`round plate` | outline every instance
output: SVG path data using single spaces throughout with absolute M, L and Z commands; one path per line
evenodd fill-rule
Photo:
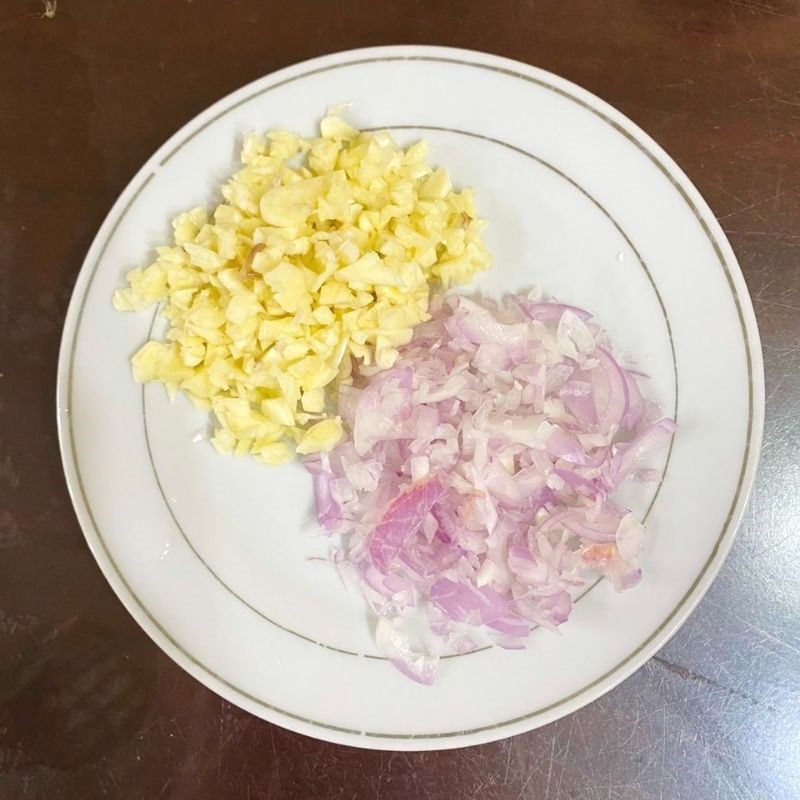
M 560 718 L 609 690 L 644 662 L 673 634 L 705 592 L 728 552 L 754 477 L 763 424 L 763 368 L 753 309 L 733 253 L 710 210 L 680 169 L 651 139 L 612 107 L 564 79 L 522 64 L 476 52 L 412 46 L 343 52 L 293 66 L 248 85 L 201 113 L 158 150 L 121 194 L 89 250 L 67 315 L 58 370 L 58 418 L 64 467 L 75 507 L 90 547 L 112 587 L 145 631 L 182 667 L 229 701 L 281 726 L 331 741 L 372 748 L 427 749 L 464 746 L 516 734 Z M 328 550 L 313 524 L 310 482 L 299 463 L 275 469 L 217 454 L 205 438 L 209 420 L 181 397 L 170 403 L 161 386 L 137 387 L 130 378 L 129 357 L 159 325 L 155 312 L 120 315 L 109 301 L 128 269 L 152 261 L 154 245 L 170 241 L 170 218 L 189 207 L 218 202 L 220 184 L 234 171 L 243 132 L 281 127 L 311 135 L 329 104 L 351 103 L 347 119 L 360 128 L 388 128 L 403 145 L 423 137 L 431 143 L 431 162 L 446 164 L 456 185 L 475 187 L 479 211 L 490 223 L 485 237 L 496 263 L 475 288 L 495 293 L 537 285 L 566 302 L 587 307 L 649 375 L 646 393 L 679 421 L 672 449 L 660 457 L 661 483 L 628 491 L 626 501 L 649 521 L 641 585 L 621 595 L 602 582 L 581 598 L 561 636 L 536 630 L 525 652 L 490 649 L 445 660 L 434 687 L 419 686 L 403 677 L 375 652 L 364 602 L 340 583 L 333 569 L 311 558 Z

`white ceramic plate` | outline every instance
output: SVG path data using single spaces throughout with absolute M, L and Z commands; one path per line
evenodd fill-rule
M 240 707 L 287 728 L 332 741 L 373 748 L 430 749 L 469 745 L 520 733 L 565 715 L 609 690 L 649 658 L 677 629 L 709 586 L 730 547 L 754 477 L 763 424 L 763 371 L 757 329 L 746 287 L 730 247 L 707 205 L 679 168 L 651 139 L 616 110 L 575 85 L 539 69 L 481 53 L 428 47 L 393 47 L 341 53 L 299 64 L 254 82 L 213 105 L 178 132 L 146 163 L 115 204 L 86 257 L 68 313 L 59 363 L 58 416 L 64 465 L 78 517 L 100 567 L 130 613 L 167 654 L 204 684 Z M 536 631 L 525 653 L 493 649 L 448 659 L 430 689 L 405 679 L 375 653 L 364 602 L 346 591 L 331 569 L 307 559 L 327 549 L 313 527 L 310 482 L 299 464 L 275 469 L 217 455 L 206 441 L 192 442 L 208 421 L 182 398 L 170 404 L 161 386 L 137 387 L 130 377 L 129 357 L 148 336 L 155 314 L 123 315 L 113 312 L 109 299 L 129 268 L 150 262 L 155 245 L 169 240 L 172 215 L 198 204 L 213 204 L 224 179 L 234 170 L 243 132 L 281 127 L 311 134 L 328 105 L 351 102 L 350 121 L 362 128 L 389 128 L 403 144 L 424 136 L 432 144 L 432 161 L 447 164 L 456 183 L 474 187 L 496 265 L 477 284 L 492 293 L 539 285 L 562 300 L 590 308 L 622 348 L 632 352 L 652 377 L 648 391 L 680 424 L 660 485 L 631 492 L 626 499 L 647 518 L 651 536 L 643 561 L 644 579 L 636 589 L 618 596 L 603 582 L 580 600 L 562 636 Z

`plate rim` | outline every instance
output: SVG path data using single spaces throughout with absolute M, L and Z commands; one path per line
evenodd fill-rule
M 59 446 L 69 494 L 85 539 L 106 580 L 135 621 L 169 657 L 207 687 L 230 702 L 262 718 L 286 728 L 332 742 L 376 749 L 442 749 L 482 743 L 536 728 L 569 714 L 610 691 L 667 643 L 699 603 L 717 575 L 733 543 L 753 487 L 761 448 L 764 419 L 764 388 L 763 359 L 757 323 L 746 283 L 732 248 L 707 203 L 680 167 L 651 137 L 619 111 L 589 91 L 549 71 L 489 53 L 457 48 L 417 45 L 395 45 L 342 51 L 302 61 L 251 81 L 202 110 L 167 139 L 142 165 L 114 202 L 87 251 L 76 280 L 65 319 L 59 351 L 56 397 Z M 138 599 L 100 537 L 80 479 L 71 434 L 68 378 L 72 344 L 82 316 L 82 299 L 124 211 L 136 200 L 156 171 L 176 152 L 176 142 L 186 142 L 221 116 L 251 99 L 256 89 L 281 85 L 324 70 L 367 62 L 371 60 L 428 60 L 491 69 L 511 77 L 543 84 L 601 117 L 647 155 L 687 202 L 710 241 L 725 272 L 740 321 L 751 376 L 749 429 L 737 491 L 712 554 L 681 600 L 663 622 L 617 666 L 576 693 L 549 706 L 506 721 L 470 730 L 433 734 L 373 734 L 307 720 L 256 698 L 229 683 L 182 648 Z

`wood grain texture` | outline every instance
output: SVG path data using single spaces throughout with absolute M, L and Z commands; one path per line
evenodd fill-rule
M 44 2 L 5 0 L 0 4 L 0 728 L 0 800 L 54 800 L 353 799 L 617 800 L 782 799 L 800 795 L 800 375 L 800 0 L 555 0 L 410 2 L 219 0 L 58 0 L 54 16 L 43 16 Z M 519 59 L 572 79 L 616 106 L 652 135 L 681 165 L 712 206 L 735 249 L 754 299 L 765 355 L 768 412 L 762 466 L 746 519 L 727 564 L 696 612 L 660 654 L 609 695 L 557 723 L 514 739 L 465 750 L 416 754 L 364 752 L 313 741 L 262 722 L 221 700 L 180 670 L 146 638 L 116 600 L 89 553 L 70 507 L 56 443 L 54 389 L 58 343 L 69 294 L 86 249 L 113 200 L 151 152 L 196 112 L 249 80 L 308 57 L 353 47 L 411 42 L 476 48 Z

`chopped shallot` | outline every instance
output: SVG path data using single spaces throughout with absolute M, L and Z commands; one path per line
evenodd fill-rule
M 504 648 L 519 649 L 534 625 L 554 630 L 570 617 L 574 593 L 595 572 L 607 577 L 618 592 L 637 584 L 641 574 L 637 562 L 645 531 L 636 516 L 610 498 L 626 478 L 653 478 L 648 456 L 671 440 L 676 423 L 653 413 L 656 407 L 641 396 L 639 374 L 625 369 L 613 356 L 608 337 L 589 312 L 571 306 L 514 295 L 499 303 L 453 295 L 435 302 L 431 320 L 419 326 L 392 368 L 341 387 L 339 410 L 353 437 L 305 462 L 313 477 L 319 523 L 327 532 L 343 534 L 347 551 L 337 559 L 353 569 L 378 620 L 376 636 L 379 648 L 405 675 L 426 684 L 435 678 L 438 651 L 464 652 L 473 649 L 476 630 Z M 428 628 L 418 645 L 404 629 L 404 616 L 416 608 L 427 609 Z

